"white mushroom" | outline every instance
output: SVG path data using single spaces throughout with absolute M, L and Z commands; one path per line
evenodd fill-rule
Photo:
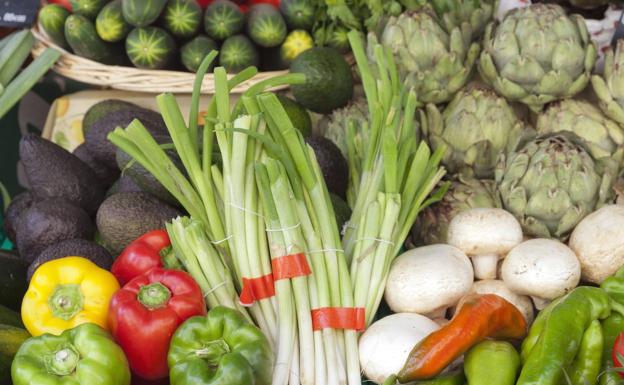
M 501 270 L 502 278 L 508 288 L 516 293 L 531 296 L 537 309 L 541 310 L 552 300 L 565 294 L 577 286 L 580 280 L 581 269 L 580 264 L 574 252 L 566 245 L 556 240 L 548 239 L 533 239 L 524 242 L 512 249 L 504 260 Z
M 468 294 L 476 293 L 477 294 L 495 294 L 503 298 L 512 304 L 524 315 L 527 325 L 531 324 L 534 318 L 534 311 L 533 304 L 528 296 L 521 295 L 514 292 L 509 289 L 502 280 L 483 280 L 474 282 Z
M 624 263 L 624 238 L 623 234 L 624 224 L 624 205 L 607 205 L 594 212 L 583 219 L 572 232 L 569 243 L 570 247 L 576 254 L 581 264 L 581 276 L 583 280 L 598 284 L 608 277 L 614 274 Z
M 400 371 L 414 346 L 425 337 L 439 328 L 435 322 L 422 315 L 410 313 L 398 313 L 386 317 L 372 324 L 361 336 L 359 342 L 359 358 L 361 367 L 366 377 L 380 385 L 391 375 Z
M 409 250 L 397 257 L 390 270 L 385 291 L 385 299 L 391 309 L 395 312 L 409 312 L 427 315 L 431 318 L 438 318 L 443 317 L 447 308 L 456 304 L 459 300 L 470 288 L 474 279 L 472 267 L 468 258 L 462 251 L 449 245 L 437 244 Z
M 456 215 L 451 221 L 448 228 L 448 243 L 464 251 L 472 259 L 476 279 L 495 279 L 498 260 L 502 258 L 514 247 L 522 242 L 522 231 L 521 226 L 515 217 L 510 213 L 502 209 L 494 208 L 476 208 L 463 211 Z

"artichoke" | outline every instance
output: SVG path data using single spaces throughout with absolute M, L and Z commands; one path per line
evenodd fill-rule
M 569 99 L 550 104 L 547 109 L 537 117 L 536 129 L 539 134 L 545 134 L 563 131 L 571 131 L 585 141 L 585 145 L 592 156 L 596 159 L 606 157 L 612 157 L 620 163 L 622 159 L 624 140 L 624 132 L 621 126 L 604 115 L 598 108 L 586 101 Z
M 381 34 L 381 44 L 390 48 L 394 56 L 401 80 L 415 91 L 420 105 L 427 103 L 442 103 L 448 101 L 466 84 L 472 73 L 479 50 L 479 44 L 470 42 L 472 34 L 471 28 L 467 25 L 463 28 L 456 27 L 447 32 L 438 18 L 430 7 L 424 7 L 412 12 L 405 12 L 397 17 L 390 17 Z M 377 44 L 377 36 L 373 33 L 369 33 L 369 50 Z M 373 52 L 369 52 L 369 57 L 374 60 Z
M 432 104 L 427 105 L 427 114 L 423 114 L 422 125 L 423 132 L 428 135 L 429 141 L 434 149 L 444 145 L 447 149 L 444 154 L 443 162 L 449 172 L 454 173 L 467 171 L 479 178 L 493 178 L 499 154 L 513 150 L 522 139 L 533 135 L 533 130 L 526 127 L 516 110 L 503 98 L 490 89 L 482 86 L 475 86 L 466 88 L 458 93 L 442 113 Z
M 456 179 L 451 182 L 451 186 L 441 201 L 424 210 L 419 215 L 416 222 L 411 231 L 409 242 L 412 247 L 431 244 L 442 243 L 446 243 L 448 226 L 453 217 L 461 211 L 472 208 L 484 208 L 501 207 L 501 202 L 497 195 L 495 182 L 492 180 L 480 180 L 464 175 L 459 174 Z
M 612 188 L 617 172 L 617 164 L 609 158 L 603 158 L 598 161 L 594 159 L 582 144 L 582 140 L 569 131 L 537 137 L 509 155 L 502 156 L 496 171 L 497 188 L 504 208 L 512 213 L 520 222 L 526 235 L 542 237 L 566 238 L 580 220 L 600 206 L 613 198 Z
M 591 78 L 593 88 L 599 100 L 599 106 L 606 115 L 620 124 L 624 124 L 624 38 L 617 41 L 615 52 L 611 49 L 608 49 L 605 54 L 604 71 L 603 76 L 595 75 Z
M 484 48 L 479 60 L 479 71 L 483 79 L 509 100 L 522 102 L 535 111 L 540 111 L 545 104 L 555 100 L 571 97 L 583 90 L 587 84 L 597 56 L 597 49 L 591 40 L 585 22 L 580 15 L 567 15 L 561 6 L 554 4 L 546 4 L 538 3 L 525 8 L 516 9 L 507 13 L 500 25 L 492 23 L 487 26 L 484 36 Z
M 360 98 L 351 102 L 344 108 L 334 110 L 328 117 L 322 130 L 322 135 L 333 141 L 340 149 L 345 158 L 348 158 L 346 135 L 349 122 L 353 122 L 353 126 L 358 134 L 356 138 L 362 137 L 360 136 L 367 134 L 367 130 L 360 130 L 367 124 L 368 118 L 368 105 L 365 98 Z

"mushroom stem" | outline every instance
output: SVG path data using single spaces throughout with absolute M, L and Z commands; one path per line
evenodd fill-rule
M 442 307 L 426 314 L 424 314 L 427 318 L 432 319 L 436 319 L 445 318 L 447 309 L 446 307 Z
M 472 261 L 474 271 L 476 279 L 496 279 L 497 270 L 498 256 L 494 254 L 485 254 L 481 255 L 476 255 L 470 256 Z
M 533 296 L 530 296 L 534 304 L 536 309 L 540 311 L 547 307 L 551 300 Z

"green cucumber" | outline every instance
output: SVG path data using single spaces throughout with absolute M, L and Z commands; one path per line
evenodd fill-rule
M 118 62 L 120 56 L 115 51 L 114 46 L 104 41 L 98 35 L 94 23 L 85 17 L 80 15 L 73 14 L 68 17 L 65 23 L 65 34 L 68 44 L 76 54 L 85 58 L 106 64 L 112 64 Z
M 3 266 L 0 270 L 0 304 L 14 311 L 20 311 L 22 299 L 27 289 L 27 271 L 28 265 L 25 261 L 10 253 L 4 251 L 0 251 L 0 266 Z
M 145 28 L 136 28 L 131 31 L 126 40 L 126 52 L 132 63 L 138 68 L 153 69 L 161 69 L 170 64 L 175 56 L 176 50 L 176 45 L 174 40 L 169 33 L 163 29 L 156 27 L 147 27 Z
M 84 16 L 92 20 L 96 18 L 96 17 L 107 1 L 108 0 L 70 0 L 70 5 L 71 3 L 73 13 L 75 14 Z
M 32 336 L 25 329 L 7 325 L 0 325 L 0 382 L 3 384 L 11 384 L 11 365 L 14 357 L 22 344 Z
M 315 8 L 312 1 L 308 0 L 281 0 L 279 7 L 282 14 L 286 22 L 291 29 L 302 29 L 308 31 L 312 30 L 315 20 Z
M 30 30 L 26 29 L 12 34 L 10 40 L 0 52 L 0 85 L 6 87 L 17 73 L 19 72 L 24 62 L 29 56 L 34 43 L 34 38 Z
M 131 29 L 131 25 L 124 20 L 122 13 L 122 9 L 121 0 L 114 0 L 106 5 L 97 16 L 95 24 L 97 33 L 101 39 L 107 42 L 118 42 L 126 38 Z
M 279 46 L 285 40 L 287 33 L 287 27 L 284 19 L 277 8 L 269 4 L 256 4 L 250 8 L 248 15 L 247 30 L 248 36 L 258 45 L 262 47 L 269 48 Z
M 190 38 L 198 34 L 201 25 L 203 16 L 201 7 L 196 0 L 169 0 L 163 14 L 163 19 L 164 27 L 174 36 L 180 38 Z
M 221 41 L 242 32 L 244 28 L 245 17 L 238 5 L 228 0 L 218 0 L 209 5 L 206 9 L 204 17 L 204 28 L 208 36 L 218 41 Z
M 161 14 L 167 4 L 167 0 L 122 0 L 122 12 L 124 17 L 127 22 L 136 27 L 145 27 L 155 22 Z
M 219 57 L 221 67 L 222 66 L 230 73 L 236 73 L 250 66 L 257 66 L 259 62 L 259 56 L 257 51 L 250 39 L 243 35 L 237 35 L 227 38 L 222 45 Z
M 181 47 L 181 60 L 186 69 L 192 72 L 197 72 L 198 69 L 201 63 L 204 59 L 211 51 L 218 50 L 218 45 L 214 40 L 204 35 L 201 35 L 196 37 Z M 209 73 L 214 68 L 214 64 L 208 69 Z
M 66 20 L 70 13 L 67 9 L 57 4 L 49 4 L 40 9 L 38 16 L 39 22 L 43 30 L 53 43 L 63 48 L 69 48 L 64 33 L 64 25 Z
M 280 49 L 280 56 L 282 61 L 288 66 L 298 55 L 314 46 L 314 41 L 311 35 L 306 30 L 294 30 L 289 33 Z

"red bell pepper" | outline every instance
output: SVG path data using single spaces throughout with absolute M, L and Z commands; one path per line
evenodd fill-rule
M 48 0 L 48 3 L 54 4 L 58 4 L 66 8 L 67 10 L 72 11 L 72 7 L 70 1 L 68 0 Z
M 206 314 L 206 305 L 200 288 L 190 275 L 182 271 L 161 269 L 157 267 L 133 279 L 115 294 L 111 300 L 108 317 L 109 326 L 112 334 L 125 353 L 131 368 L 136 375 L 149 380 L 154 380 L 167 377 L 168 373 L 167 356 L 171 337 L 181 323 L 193 316 Z
M 166 230 L 153 230 L 136 239 L 125 248 L 112 265 L 111 271 L 122 286 L 134 278 L 146 272 L 155 267 L 175 268 L 175 257 L 171 253 L 171 243 Z
M 622 378 L 624 378 L 624 372 L 621 371 L 624 366 L 624 332 L 619 334 L 615 341 L 612 352 L 612 357 L 614 368 L 620 370 L 617 370 L 618 375 Z

